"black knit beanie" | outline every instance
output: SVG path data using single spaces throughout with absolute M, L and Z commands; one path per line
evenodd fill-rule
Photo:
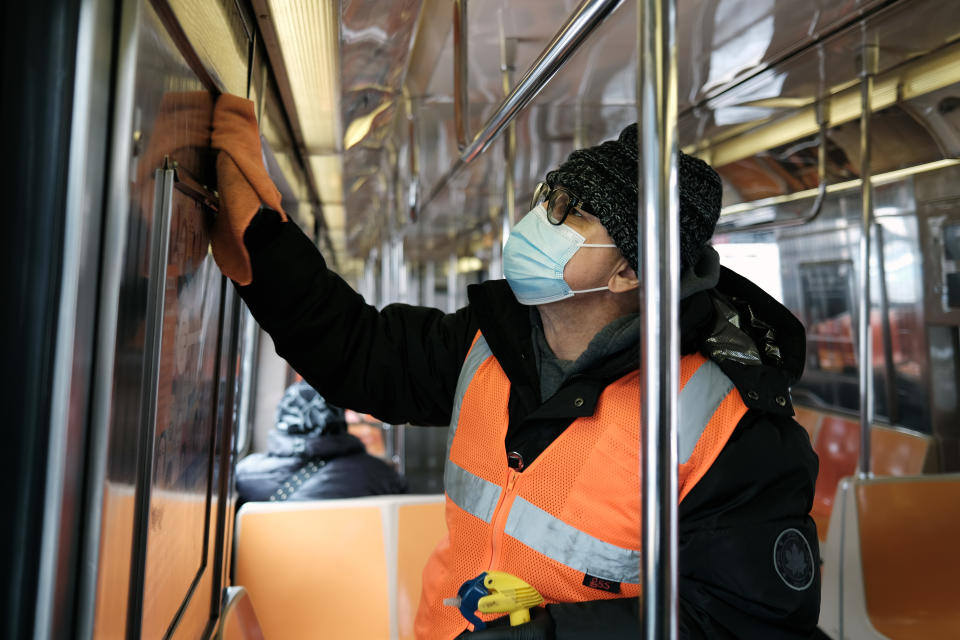
M 552 187 L 560 185 L 586 200 L 632 268 L 639 273 L 637 268 L 638 150 L 637 125 L 633 123 L 622 130 L 617 141 L 605 141 L 600 145 L 574 151 L 556 170 L 547 173 L 545 180 Z M 696 264 L 700 258 L 704 247 L 712 235 L 720 213 L 722 190 L 720 177 L 706 162 L 679 152 L 680 261 L 681 271 Z

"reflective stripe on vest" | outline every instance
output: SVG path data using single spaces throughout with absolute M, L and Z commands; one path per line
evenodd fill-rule
M 465 511 L 489 524 L 500 497 L 501 489 L 498 485 L 481 478 L 462 468 L 451 460 L 448 455 L 444 471 L 444 487 L 448 498 Z
M 687 462 L 715 412 L 734 386 L 732 382 L 714 361 L 708 360 L 700 366 L 680 392 L 678 400 L 678 463 Z
M 476 339 L 463 364 L 457 384 L 447 442 L 447 453 L 444 474 L 444 488 L 447 495 L 457 506 L 485 522 L 489 523 L 501 493 L 501 488 L 497 485 L 481 478 L 455 464 L 450 458 L 450 451 L 460 417 L 460 412 L 464 396 L 479 367 L 492 353 L 482 335 Z
M 468 353 L 460 372 L 456 388 L 447 443 L 447 453 L 449 458 L 450 447 L 458 425 L 464 396 L 477 371 L 482 363 L 488 358 L 492 356 L 492 352 L 482 335 L 478 335 Z
M 640 552 L 610 544 L 581 531 L 546 512 L 521 497 L 517 497 L 510 510 L 504 532 L 542 554 L 576 571 L 618 582 L 636 584 L 640 582 Z
M 608 543 L 580 530 L 518 496 L 510 508 L 504 532 L 534 550 L 574 570 L 624 583 L 639 584 L 640 552 Z M 450 457 L 450 451 L 459 421 L 464 396 L 478 369 L 492 354 L 483 336 L 479 335 L 465 360 L 458 381 L 447 445 L 447 457 L 444 475 L 445 491 L 450 500 L 461 509 L 486 523 L 490 523 L 503 490 L 500 486 L 476 475 L 456 464 Z M 679 396 L 678 437 L 679 463 L 687 462 L 715 412 L 735 386 L 714 362 L 706 360 L 681 389 Z

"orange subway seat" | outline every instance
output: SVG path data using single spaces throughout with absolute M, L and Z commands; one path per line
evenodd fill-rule
M 813 408 L 798 407 L 796 419 L 811 433 L 817 434 L 813 439 L 815 452 L 819 455 L 820 465 L 811 515 L 817 524 L 819 539 L 825 542 L 836 491 L 839 480 L 856 472 L 860 449 L 860 426 L 857 419 L 822 413 Z M 898 476 L 919 474 L 923 472 L 930 449 L 931 438 L 902 429 L 873 424 L 871 428 L 871 471 L 878 476 Z
M 882 634 L 894 640 L 921 638 L 927 640 L 952 639 L 960 637 L 960 557 L 956 550 L 956 541 L 960 535 L 960 477 L 927 476 L 893 481 L 873 480 L 864 482 L 856 486 L 860 545 L 866 603 L 871 623 Z
M 930 446 L 931 439 L 923 435 L 909 432 L 905 430 L 875 425 L 871 430 L 871 469 L 875 475 L 888 475 L 892 476 L 917 475 L 923 472 Z
M 438 495 L 437 500 L 431 503 L 402 505 L 398 506 L 397 578 L 396 599 L 398 631 L 399 640 L 414 640 L 414 623 L 422 586 L 422 575 L 424 567 L 434 548 L 446 533 L 445 505 Z
M 351 506 L 337 506 L 338 501 L 278 505 L 249 503 L 239 513 L 236 537 L 235 581 L 246 588 L 255 607 L 265 637 L 295 640 L 318 638 L 386 638 L 390 635 L 387 567 L 381 509 L 375 504 L 364 506 L 351 499 Z
M 795 406 L 795 419 L 808 433 L 811 443 L 815 443 L 821 424 L 823 414 L 813 409 L 799 406 Z
M 256 610 L 265 637 L 287 639 L 308 638 L 413 638 L 413 627 L 423 568 L 434 545 L 446 534 L 443 495 L 376 496 L 350 499 L 276 503 L 246 503 L 237 515 L 235 575 L 237 584 L 245 587 Z
M 811 514 L 816 523 L 819 537 L 822 542 L 826 539 L 837 486 L 841 478 L 852 475 L 856 469 L 860 446 L 860 428 L 858 423 L 853 420 L 830 415 L 823 415 L 814 448 L 819 458 L 819 471 L 816 483 L 815 494 Z

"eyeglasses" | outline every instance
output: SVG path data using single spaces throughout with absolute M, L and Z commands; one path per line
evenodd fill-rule
M 551 187 L 545 182 L 540 182 L 535 189 L 531 204 L 531 209 L 535 208 L 545 202 L 549 223 L 556 225 L 563 224 L 570 212 L 577 209 L 592 214 L 592 210 L 587 202 L 582 198 L 562 187 Z

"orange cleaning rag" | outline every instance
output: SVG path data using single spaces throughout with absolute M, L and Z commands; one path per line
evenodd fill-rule
M 248 253 L 243 242 L 243 235 L 250 222 L 263 205 L 278 212 L 285 222 L 287 217 L 281 206 L 281 195 L 268 174 L 263 164 L 261 144 L 253 102 L 230 94 L 223 94 L 216 101 L 213 118 L 212 147 L 221 151 L 217 158 L 217 175 L 220 198 L 220 210 L 215 221 L 211 239 L 214 258 L 224 274 L 242 286 L 252 283 L 252 270 Z

